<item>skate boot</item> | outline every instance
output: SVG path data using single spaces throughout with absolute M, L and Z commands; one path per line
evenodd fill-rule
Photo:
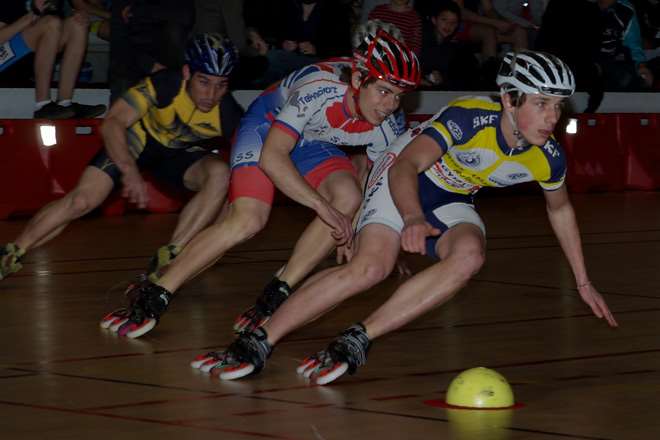
M 261 371 L 265 365 L 267 358 L 272 354 L 272 348 L 267 339 L 267 334 L 263 328 L 258 328 L 253 331 L 246 331 L 240 334 L 236 340 L 224 351 L 216 352 L 212 352 L 197 356 L 191 363 L 192 367 L 218 376 L 221 380 L 232 380 L 241 378 L 251 374 L 255 374 Z
M 152 257 L 149 262 L 146 275 L 149 281 L 156 283 L 163 274 L 163 269 L 171 263 L 182 250 L 180 246 L 169 244 L 157 249 L 156 253 Z
M 25 254 L 25 250 L 20 248 L 15 243 L 8 243 L 0 248 L 0 281 L 11 274 L 15 273 L 22 269 L 21 259 Z
M 129 306 L 126 308 L 119 309 L 107 315 L 102 319 L 100 324 L 102 328 L 115 332 L 121 336 L 125 336 L 131 338 L 138 338 L 153 329 L 159 321 L 160 317 L 166 310 L 173 296 L 170 292 L 163 288 L 148 281 L 135 286 L 126 293 L 129 301 Z
M 264 288 L 263 292 L 258 298 L 255 305 L 247 310 L 238 317 L 235 321 L 233 329 L 235 333 L 240 333 L 244 331 L 251 331 L 265 324 L 284 301 L 288 298 L 291 293 L 291 287 L 285 282 L 280 280 L 275 276 Z
M 337 379 L 347 372 L 350 374 L 354 374 L 358 367 L 365 364 L 371 344 L 365 328 L 360 322 L 345 330 L 339 337 L 329 344 L 327 349 L 305 359 L 297 369 L 297 373 L 309 379 L 314 383 L 321 385 L 327 384 Z

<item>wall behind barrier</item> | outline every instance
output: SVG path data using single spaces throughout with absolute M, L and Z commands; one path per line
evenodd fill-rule
M 660 93 L 606 93 L 602 103 L 599 109 L 599 113 L 660 113 Z M 0 119 L 28 119 L 32 118 L 34 102 L 34 89 L 22 88 L 0 88 Z M 404 104 L 406 111 L 412 113 L 433 114 L 453 99 L 467 95 L 490 95 L 495 92 L 449 92 L 423 91 L 409 94 L 405 99 Z M 85 104 L 108 104 L 110 95 L 108 89 L 76 89 L 74 99 L 78 102 Z M 246 109 L 261 91 L 250 90 L 240 90 L 232 92 L 239 103 Z M 586 107 L 587 99 L 586 93 L 576 93 L 570 100 L 570 110 L 580 114 Z M 56 96 L 56 91 L 52 90 L 52 96 Z
M 50 121 L 19 119 L 0 119 L 0 189 L 0 219 L 16 214 L 29 214 L 49 202 L 62 196 L 72 189 L 89 161 L 103 147 L 99 129 L 102 119 Z M 575 116 L 556 128 L 555 135 L 566 151 L 568 163 L 568 185 L 572 192 L 639 190 L 660 190 L 660 138 L 659 134 L 660 113 L 621 113 L 617 114 L 583 114 Z M 189 195 L 174 192 L 161 186 L 146 174 L 150 203 L 147 209 L 152 212 L 171 212 L 179 210 Z M 101 207 L 106 215 L 121 215 L 127 207 L 126 202 L 115 194 Z M 417 114 L 409 119 L 416 121 L 424 120 L 431 116 Z

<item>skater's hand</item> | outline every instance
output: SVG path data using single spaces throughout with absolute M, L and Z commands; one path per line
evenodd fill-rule
M 122 196 L 127 199 L 132 203 L 136 204 L 141 209 L 146 208 L 148 200 L 148 196 L 145 183 L 136 167 L 132 168 L 123 173 L 122 180 L 123 185 Z
M 351 245 L 353 232 L 351 218 L 345 215 L 326 202 L 322 202 L 316 210 L 317 214 L 322 221 L 332 228 L 332 236 L 337 242 L 337 246 L 347 245 Z
M 426 238 L 429 236 L 438 236 L 442 233 L 440 230 L 434 227 L 425 220 L 423 216 L 416 216 L 404 220 L 405 224 L 401 234 L 401 246 L 404 251 L 426 255 Z
M 346 244 L 341 246 L 338 246 L 336 250 L 336 260 L 337 264 L 341 264 L 350 262 L 353 256 L 353 243 L 351 242 L 350 244 Z
M 397 260 L 396 265 L 396 267 L 399 280 L 400 279 L 406 278 L 411 276 L 412 272 L 405 259 L 404 259 L 402 253 Z
M 587 282 L 578 286 L 578 290 L 581 297 L 591 308 L 594 314 L 599 318 L 604 318 L 611 327 L 618 327 L 618 324 L 609 309 L 605 301 L 600 294 L 590 282 Z

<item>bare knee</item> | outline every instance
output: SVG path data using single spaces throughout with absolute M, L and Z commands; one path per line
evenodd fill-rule
M 462 249 L 449 257 L 455 269 L 454 273 L 462 282 L 466 283 L 479 272 L 485 262 L 485 252 L 481 246 L 472 246 Z
M 223 195 L 227 190 L 229 182 L 229 168 L 227 164 L 219 160 L 212 160 L 205 166 L 205 177 L 203 182 L 202 189 Z
M 65 20 L 63 26 L 70 32 L 75 35 L 80 36 L 84 36 L 86 39 L 89 25 L 87 21 L 77 19 L 75 15 L 70 17 Z
M 383 281 L 389 274 L 392 270 L 382 261 L 380 261 L 373 258 L 366 259 L 354 258 L 346 267 L 347 273 L 355 284 L 361 286 L 362 289 L 367 289 Z
M 227 221 L 232 223 L 235 227 L 233 228 L 236 232 L 241 241 L 250 238 L 265 228 L 269 215 L 269 211 L 265 211 L 252 209 L 238 209 L 234 206 L 227 219 Z
M 357 186 L 354 188 L 343 188 L 332 195 L 331 204 L 343 214 L 351 216 L 355 214 L 359 208 L 362 202 L 362 196 Z
M 41 30 L 41 36 L 46 37 L 49 39 L 53 39 L 57 40 L 58 36 L 61 34 L 63 26 L 62 21 L 59 17 L 52 15 L 47 15 L 39 18 L 35 26 Z
M 75 190 L 67 196 L 68 200 L 68 205 L 71 216 L 75 218 L 82 216 L 86 214 L 96 207 L 89 196 L 83 192 Z

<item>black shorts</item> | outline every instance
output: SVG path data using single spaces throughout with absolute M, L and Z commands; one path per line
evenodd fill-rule
M 164 183 L 180 189 L 186 189 L 184 182 L 184 176 L 189 167 L 212 152 L 195 146 L 178 149 L 164 147 L 152 138 L 148 137 L 145 147 L 136 159 L 136 164 L 140 170 L 149 171 L 160 183 Z M 113 181 L 115 187 L 121 184 L 121 171 L 103 149 L 93 157 L 89 165 L 98 168 L 109 176 Z

